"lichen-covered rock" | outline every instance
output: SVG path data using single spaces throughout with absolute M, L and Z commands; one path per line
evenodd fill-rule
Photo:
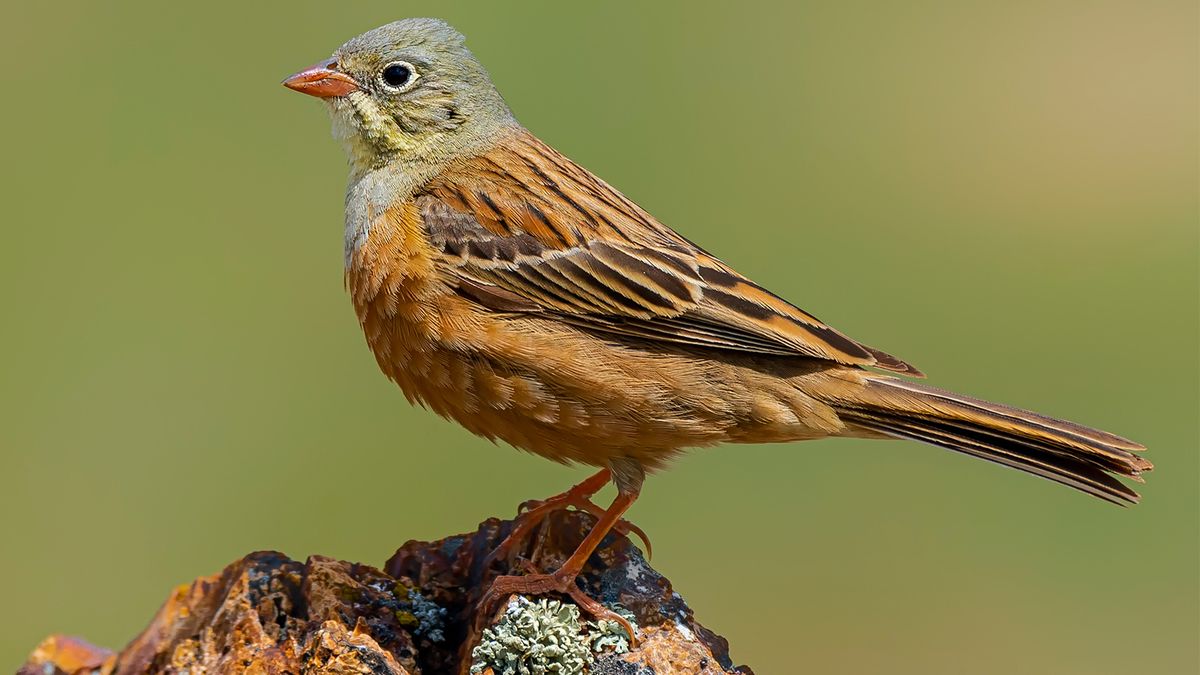
M 623 654 L 629 652 L 629 637 L 619 622 L 611 620 L 581 621 L 579 607 L 559 600 L 543 598 L 532 600 L 522 596 L 513 596 L 497 621 L 484 630 L 479 642 L 472 650 L 470 672 L 475 675 L 490 669 L 496 675 L 542 675 L 550 672 L 559 675 L 579 675 L 596 660 L 595 654 Z
M 542 675 L 548 673 L 563 675 L 580 675 L 593 660 L 588 639 L 580 622 L 578 607 L 560 601 L 543 598 L 535 601 L 516 596 L 508 604 L 499 621 L 483 631 L 479 644 L 472 649 L 471 673 L 476 674 L 490 667 L 496 675 Z
M 553 514 L 514 559 L 483 567 L 486 556 L 511 529 L 511 522 L 491 519 L 474 532 L 431 542 L 408 542 L 381 569 L 315 556 L 302 563 L 275 552 L 252 553 L 218 574 L 175 589 L 145 630 L 117 654 L 74 638 L 54 636 L 40 644 L 20 671 L 21 675 L 132 675 L 146 673 L 360 673 L 376 675 L 465 675 L 471 672 L 500 675 L 511 654 L 537 653 L 528 672 L 569 673 L 582 671 L 591 675 L 668 675 L 674 673 L 750 673 L 749 669 L 732 667 L 724 640 L 696 623 L 690 610 L 666 579 L 647 565 L 639 550 L 623 536 L 609 536 L 579 579 L 589 595 L 627 615 L 638 627 L 638 645 L 622 653 L 630 645 L 618 623 L 581 620 L 575 607 L 553 598 L 513 598 L 495 614 L 484 615 L 478 603 L 494 577 L 510 572 L 509 563 L 551 571 L 568 557 L 593 523 L 589 515 L 571 512 Z M 533 607 L 547 620 L 536 631 L 522 633 L 512 621 L 527 621 Z

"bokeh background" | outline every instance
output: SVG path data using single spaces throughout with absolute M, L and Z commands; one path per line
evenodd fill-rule
M 141 629 L 171 588 L 259 548 L 380 563 L 404 540 L 454 534 L 570 484 L 585 474 L 478 439 L 406 402 L 376 370 L 341 287 L 343 160 L 320 105 L 277 84 L 357 33 L 402 16 L 440 15 L 460 27 L 526 126 L 736 267 L 850 334 L 917 363 L 937 384 L 1097 425 L 1145 442 L 1156 465 L 1141 506 L 1125 511 L 1028 476 L 911 443 L 831 441 L 785 446 L 734 446 L 693 453 L 650 483 L 632 515 L 656 540 L 656 566 L 672 579 L 706 624 L 731 640 L 733 658 L 766 673 L 1195 673 L 1200 665 L 1198 450 L 1198 19 L 1195 2 L 751 2 L 458 3 L 440 2 L 10 3 L 0 21 L 3 225 L 0 238 L 0 670 L 14 669 L 44 634 L 63 630 L 115 648 Z

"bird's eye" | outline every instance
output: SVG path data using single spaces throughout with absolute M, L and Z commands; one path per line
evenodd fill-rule
M 397 91 L 403 91 L 408 89 L 415 83 L 417 76 L 415 69 L 411 64 L 402 61 L 398 61 L 389 64 L 381 71 L 380 76 L 382 82 L 388 88 Z

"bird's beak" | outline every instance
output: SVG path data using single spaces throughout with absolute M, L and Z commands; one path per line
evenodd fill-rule
M 348 75 L 337 70 L 337 62 L 333 59 L 328 59 L 296 73 L 285 79 L 281 84 L 293 90 L 320 98 L 325 99 L 345 96 L 361 89 L 356 81 Z

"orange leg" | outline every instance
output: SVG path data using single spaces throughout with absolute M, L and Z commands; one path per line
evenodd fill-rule
M 586 595 L 575 583 L 576 578 L 602 540 L 620 522 L 623 515 L 637 498 L 639 493 L 620 491 L 611 506 L 606 510 L 575 551 L 558 570 L 550 574 L 532 574 L 524 576 L 501 576 L 496 578 L 480 605 L 488 609 L 497 601 L 512 594 L 539 595 L 550 593 L 561 593 L 569 596 L 585 611 L 595 617 L 618 621 L 632 638 L 636 637 L 633 628 L 627 620 Z
M 524 512 L 519 514 L 510 533 L 489 555 L 485 562 L 485 568 L 496 560 L 507 555 L 513 547 L 525 540 L 533 529 L 545 519 L 550 513 L 572 507 L 590 514 L 599 519 L 604 516 L 605 510 L 591 501 L 590 497 L 603 488 L 611 478 L 611 469 L 605 468 L 564 492 L 543 500 L 532 500 L 522 504 L 521 508 Z M 652 556 L 651 544 L 645 532 L 637 526 L 622 519 L 618 521 L 612 529 L 623 535 L 634 534 L 644 543 L 648 559 Z

